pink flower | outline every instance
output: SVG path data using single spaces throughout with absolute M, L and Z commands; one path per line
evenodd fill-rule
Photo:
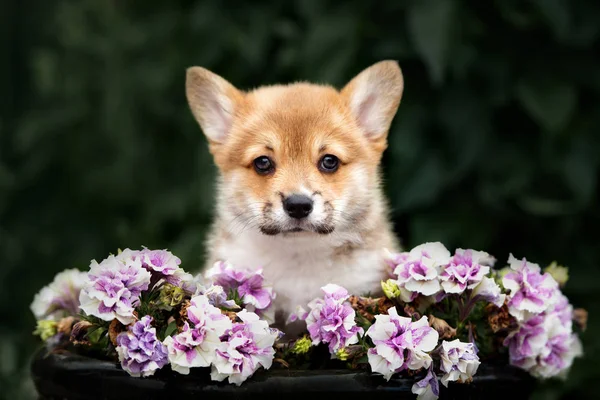
M 347 290 L 337 285 L 329 284 L 321 288 L 325 294 L 324 298 L 319 298 L 312 301 L 307 306 L 311 309 L 306 317 L 307 327 L 312 340 L 313 344 L 317 345 L 322 342 L 328 344 L 330 353 L 335 354 L 339 349 L 358 342 L 358 338 L 357 334 L 363 334 L 363 329 L 357 326 L 355 320 L 356 312 L 346 300 L 349 298 Z
M 211 378 L 217 381 L 228 379 L 229 383 L 240 385 L 254 373 L 261 366 L 267 370 L 271 367 L 275 352 L 273 346 L 280 333 L 276 330 L 270 329 L 267 322 L 259 319 L 257 314 L 243 310 L 237 314 L 243 323 L 236 323 L 224 334 L 219 345 L 216 350 L 212 367 Z
M 428 353 L 434 349 L 437 344 L 439 336 L 438 332 L 429 326 L 427 317 L 423 316 L 419 321 L 413 322 L 408 318 L 399 316 L 395 307 L 388 309 L 388 315 L 382 314 L 375 316 L 376 320 L 366 333 L 372 340 L 375 347 L 368 350 L 368 360 L 373 372 L 381 373 L 388 381 L 394 373 L 407 369 L 416 370 L 422 368 L 428 368 L 433 361 Z
M 536 264 L 530 263 L 524 259 L 520 261 L 514 258 L 511 253 L 508 261 L 512 270 L 504 276 L 502 283 L 505 288 L 511 292 L 507 295 L 509 312 L 520 322 L 529 317 L 543 312 L 556 303 L 559 299 L 560 291 L 557 283 L 550 274 L 546 273 L 542 275 L 540 267 Z
M 412 301 L 419 294 L 427 296 L 433 295 L 437 293 L 441 290 L 439 275 L 441 269 L 450 263 L 451 258 L 448 250 L 439 242 L 433 243 L 426 243 L 413 248 L 409 253 L 407 257 L 402 257 L 403 261 L 398 264 L 394 272 L 397 276 L 398 286 L 400 287 L 402 300 L 407 301 Z
M 461 293 L 468 289 L 473 289 L 478 283 L 482 281 L 483 277 L 489 273 L 489 265 L 492 264 L 494 259 L 488 253 L 472 250 L 457 249 L 449 264 L 445 266 L 440 276 L 442 287 L 446 293 Z

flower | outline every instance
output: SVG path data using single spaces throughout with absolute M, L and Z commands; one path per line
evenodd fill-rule
M 301 306 L 297 306 L 294 312 L 290 313 L 286 321 L 286 325 L 297 321 L 305 321 L 308 316 L 308 312 L 305 308 Z
M 390 299 L 394 299 L 400 296 L 401 292 L 395 280 L 392 279 L 388 279 L 388 280 L 384 282 L 383 280 L 381 283 L 382 289 L 386 297 Z
M 472 343 L 465 343 L 457 339 L 450 342 L 443 340 L 440 354 L 441 362 L 441 370 L 446 373 L 441 379 L 442 384 L 447 387 L 449 381 L 457 381 L 462 383 L 469 382 L 475 374 L 480 364 L 475 345 Z
M 209 303 L 209 299 L 203 295 L 192 297 L 186 311 L 187 319 L 184 324 L 181 332 L 174 336 L 165 338 L 164 343 L 167 347 L 169 361 L 173 370 L 182 374 L 188 374 L 191 367 L 208 367 L 215 358 L 215 351 L 221 342 L 219 337 L 232 327 L 232 321 L 218 309 Z
M 549 273 L 557 282 L 561 287 L 566 284 L 569 278 L 569 271 L 567 267 L 561 266 L 554 261 L 548 266 L 544 270 L 544 272 Z
M 58 333 L 58 325 L 57 321 L 53 320 L 38 320 L 35 331 L 32 334 L 37 335 L 44 341 L 46 341 Z
M 347 290 L 340 286 L 333 284 L 328 284 L 320 289 L 325 293 L 324 298 L 318 298 L 312 301 L 308 305 L 310 310 L 306 320 L 308 330 L 314 345 L 317 345 L 322 342 L 329 344 L 329 350 L 331 354 L 335 354 L 338 349 L 358 342 L 358 338 L 357 334 L 363 334 L 363 329 L 357 326 L 355 320 L 356 312 L 346 300 L 349 298 Z
M 489 302 L 497 306 L 497 307 L 501 307 L 504 303 L 507 295 L 501 293 L 501 289 L 494 279 L 487 277 L 483 277 L 480 283 L 475 287 L 471 293 L 471 297 L 472 301 L 484 300 Z
M 440 275 L 441 285 L 446 293 L 461 293 L 467 289 L 472 289 L 480 283 L 484 276 L 488 274 L 490 269 L 488 265 L 493 263 L 494 259 L 488 253 L 472 250 L 457 249 L 449 264 L 444 269 Z
M 430 367 L 426 375 L 422 380 L 418 381 L 413 385 L 411 389 L 412 393 L 417 394 L 417 400 L 436 400 L 439 396 L 439 383 L 436 375 L 433 371 L 433 367 Z
M 207 289 L 202 292 L 208 299 L 210 304 L 214 305 L 215 307 L 222 308 L 230 310 L 236 310 L 241 308 L 235 302 L 235 300 L 227 300 L 227 295 L 224 290 L 222 286 L 216 285 L 212 285 Z
M 422 368 L 427 368 L 433 363 L 429 353 L 436 346 L 439 336 L 437 332 L 429 326 L 427 317 L 423 316 L 420 320 L 413 322 L 408 318 L 399 316 L 395 307 L 388 309 L 388 315 L 381 314 L 375 316 L 375 322 L 365 334 L 371 338 L 375 347 L 368 350 L 368 360 L 373 372 L 381 373 L 388 381 L 394 373 L 407 369 L 415 370 Z
M 106 321 L 110 321 L 116 318 L 123 324 L 127 325 L 135 321 L 134 310 L 138 303 L 141 292 L 148 289 L 151 277 L 150 272 L 143 268 L 139 259 L 131 257 L 116 257 L 111 255 L 99 264 L 93 259 L 87 276 L 87 280 L 79 296 L 81 308 L 86 314 L 94 316 Z
M 304 354 L 308 353 L 309 350 L 312 345 L 312 341 L 307 336 L 303 336 L 303 337 L 297 340 L 291 350 L 292 353 L 300 355 L 300 354 Z
M 540 268 L 537 264 L 529 263 L 524 259 L 521 261 L 514 258 L 511 253 L 508 261 L 512 270 L 504 276 L 502 281 L 504 288 L 510 291 L 507 304 L 510 312 L 518 321 L 522 321 L 532 315 L 538 314 L 546 310 L 556 302 L 560 293 L 557 282 L 547 273 L 541 275 Z
M 243 323 L 234 323 L 232 328 L 227 331 L 217 349 L 211 372 L 211 379 L 221 381 L 227 378 L 229 382 L 239 386 L 247 379 L 261 366 L 267 370 L 271 367 L 275 352 L 273 345 L 278 336 L 278 330 L 270 329 L 267 322 L 259 319 L 257 314 L 243 310 L 238 313 L 238 317 Z
M 249 305 L 253 306 L 255 310 L 265 310 L 270 307 L 275 297 L 272 288 L 264 283 L 264 277 L 261 269 L 254 271 L 250 271 L 245 269 L 235 268 L 232 264 L 224 262 L 217 262 L 212 268 L 207 271 L 206 277 L 212 279 L 215 284 L 222 286 L 225 291 L 236 290 L 245 305 Z
M 388 266 L 387 273 L 388 277 L 393 279 L 398 278 L 394 272 L 397 266 L 402 263 L 405 262 L 409 255 L 409 252 L 395 253 L 391 253 L 388 249 L 384 249 L 384 260 Z
M 149 316 L 144 316 L 141 320 L 137 321 L 127 332 L 120 333 L 117 337 L 117 344 L 116 349 L 122 368 L 132 376 L 137 377 L 145 377 L 153 375 L 156 371 L 168 363 L 166 347 L 158 339 L 156 335 L 156 329 L 150 325 L 153 319 Z
M 53 282 L 43 288 L 36 294 L 30 308 L 37 320 L 41 319 L 56 320 L 66 316 L 79 314 L 79 298 L 80 292 L 87 279 L 87 273 L 74 269 L 67 269 L 57 274 L 54 279 Z
M 538 378 L 547 378 L 555 376 L 564 376 L 573 363 L 574 359 L 582 354 L 581 344 L 577 336 L 573 332 L 573 308 L 566 297 L 559 290 L 558 300 L 544 312 L 529 318 L 519 324 L 517 328 L 507 336 L 503 344 L 509 348 L 510 363 L 526 370 Z
M 449 264 L 451 259 L 449 251 L 439 242 L 434 243 L 426 243 L 413 248 L 409 253 L 405 260 L 399 263 L 394 272 L 398 277 L 398 284 L 401 290 L 402 300 L 407 302 L 414 300 L 417 294 L 422 294 L 426 296 L 434 295 L 441 290 L 439 275 L 439 269 Z M 409 292 L 405 294 L 404 289 Z
M 178 271 L 181 260 L 169 251 L 165 250 L 150 250 L 146 248 L 139 252 L 139 256 L 141 259 L 143 267 L 151 271 L 157 272 L 166 276 L 173 275 L 177 269 Z

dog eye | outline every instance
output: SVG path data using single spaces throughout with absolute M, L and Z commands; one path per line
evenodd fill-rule
M 271 173 L 274 169 L 274 164 L 270 158 L 266 156 L 261 156 L 257 158 L 252 162 L 257 173 L 264 175 Z
M 321 159 L 319 163 L 319 169 L 323 172 L 331 173 L 336 171 L 338 169 L 339 165 L 339 160 L 336 156 L 329 154 L 325 154 Z

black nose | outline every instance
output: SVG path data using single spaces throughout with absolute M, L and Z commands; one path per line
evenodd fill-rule
M 313 207 L 313 202 L 308 196 L 295 194 L 287 197 L 283 202 L 283 207 L 286 212 L 289 216 L 293 218 L 300 219 L 307 217 L 312 211 Z

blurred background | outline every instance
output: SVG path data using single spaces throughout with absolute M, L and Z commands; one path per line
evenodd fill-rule
M 403 100 L 391 131 L 383 169 L 397 231 L 408 248 L 425 241 L 443 241 L 449 248 L 466 247 L 489 250 L 502 264 L 510 253 L 546 265 L 555 260 L 569 267 L 571 278 L 565 290 L 574 305 L 591 311 L 590 325 L 583 339 L 587 357 L 578 360 L 565 384 L 550 383 L 537 390 L 537 399 L 600 398 L 598 383 L 600 335 L 598 316 L 600 268 L 598 169 L 600 160 L 600 2 L 557 0 L 476 0 L 352 1 L 301 0 L 287 1 L 69 1 L 24 0 L 5 3 L 0 14 L 0 91 L 0 397 L 15 399 L 35 396 L 28 375 L 28 360 L 38 343 L 31 334 L 35 322 L 28 308 L 34 294 L 64 268 L 87 269 L 92 258 L 101 259 L 119 247 L 168 248 L 183 259 L 185 269 L 196 270 L 203 263 L 203 239 L 212 217 L 214 169 L 205 141 L 185 102 L 184 90 L 185 68 L 195 65 L 206 66 L 244 90 L 268 83 L 308 80 L 341 86 L 366 66 L 383 59 L 399 59 L 406 81 Z

